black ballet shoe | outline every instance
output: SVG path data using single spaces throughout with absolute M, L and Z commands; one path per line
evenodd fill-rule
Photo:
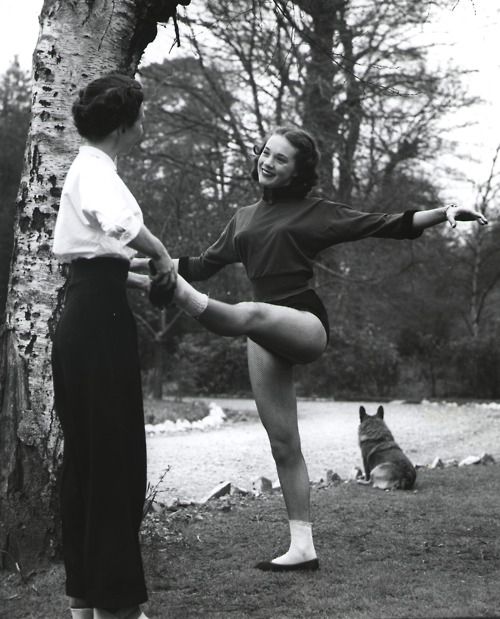
M 176 286 L 176 282 L 172 285 L 168 286 L 156 280 L 153 280 L 150 285 L 149 294 L 149 300 L 155 307 L 162 308 L 166 308 L 172 304 Z M 157 273 L 153 260 L 149 260 L 149 268 L 151 275 L 155 276 Z
M 319 562 L 317 558 L 311 560 L 297 563 L 293 564 L 278 564 L 271 561 L 263 561 L 256 564 L 254 567 L 263 571 L 281 572 L 294 571 L 313 571 L 319 569 Z
M 166 285 L 158 283 L 153 280 L 150 285 L 149 296 L 150 301 L 154 306 L 159 308 L 163 308 L 167 307 L 172 304 L 176 286 L 175 284 L 172 286 L 167 287 Z

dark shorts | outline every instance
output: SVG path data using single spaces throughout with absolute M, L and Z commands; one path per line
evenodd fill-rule
M 277 300 L 267 301 L 275 305 L 290 307 L 298 310 L 307 311 L 319 318 L 325 330 L 328 343 L 330 335 L 330 326 L 327 311 L 321 300 L 313 290 L 310 289 L 303 292 Z

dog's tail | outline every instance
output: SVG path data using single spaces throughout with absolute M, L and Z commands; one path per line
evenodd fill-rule
M 403 467 L 391 462 L 386 462 L 376 466 L 370 473 L 373 487 L 381 489 L 398 489 L 407 490 L 413 488 L 416 478 L 416 470 L 412 467 Z

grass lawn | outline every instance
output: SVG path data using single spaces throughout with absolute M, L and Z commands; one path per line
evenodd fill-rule
M 500 465 L 419 471 L 416 491 L 384 492 L 350 482 L 333 485 L 315 485 L 312 489 L 315 539 L 320 561 L 320 571 L 307 574 L 272 574 L 260 572 L 252 567 L 256 561 L 271 558 L 286 549 L 288 534 L 282 497 L 279 493 L 258 497 L 220 499 L 202 507 L 191 507 L 174 512 L 165 511 L 150 515 L 145 520 L 143 534 L 143 553 L 151 601 L 143 608 L 150 618 L 210 617 L 301 618 L 318 617 L 348 619 L 467 617 L 500 617 Z M 58 619 L 68 616 L 63 592 L 63 571 L 61 565 L 55 564 L 38 571 L 24 585 L 17 574 L 2 574 L 0 581 L 0 616 L 4 619 Z

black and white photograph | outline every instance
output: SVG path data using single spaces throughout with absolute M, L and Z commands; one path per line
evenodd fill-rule
M 0 9 L 0 619 L 431 619 L 500 618 L 500 54 L 500 5 L 479 0 L 3 0 Z

